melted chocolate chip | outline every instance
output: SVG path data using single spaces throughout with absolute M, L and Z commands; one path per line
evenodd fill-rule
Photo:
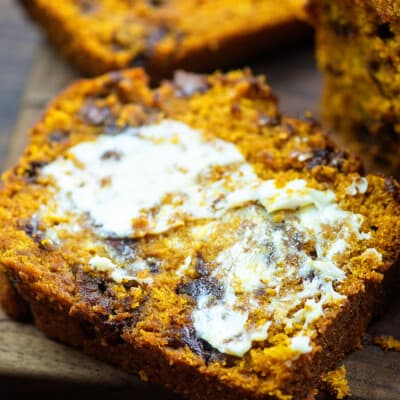
M 316 259 L 318 256 L 317 252 L 315 248 L 315 247 L 309 252 L 309 256 L 313 259 Z
M 108 240 L 107 238 L 107 243 L 111 248 L 112 246 L 113 250 L 117 252 L 118 256 L 122 257 L 123 258 L 127 261 L 132 260 L 136 257 L 136 250 L 135 252 L 136 245 L 136 241 L 133 239 L 126 238 L 122 239 L 113 238 L 109 238 Z
M 148 62 L 149 57 L 146 51 L 141 51 L 134 56 L 129 63 L 129 67 L 145 68 Z
M 160 271 L 160 263 L 158 260 L 151 258 L 149 258 L 146 260 L 149 268 L 149 271 L 152 273 L 159 273 Z
M 314 271 L 310 271 L 304 278 L 304 280 L 311 281 L 315 278 L 315 274 Z
M 221 298 L 223 293 L 223 288 L 221 284 L 214 278 L 206 277 L 201 277 L 201 278 L 190 281 L 179 286 L 176 290 L 177 294 L 184 294 L 194 298 L 201 296 L 205 296 L 209 295 L 213 296 L 217 299 Z
M 161 26 L 154 29 L 150 31 L 146 39 L 146 48 L 137 53 L 130 61 L 129 66 L 133 67 L 146 68 L 157 44 L 159 42 L 169 33 L 169 28 Z
M 281 127 L 282 131 L 287 133 L 291 136 L 295 135 L 296 133 L 296 127 L 294 126 L 290 123 L 286 123 Z
M 307 169 L 310 170 L 316 166 L 332 166 L 340 171 L 342 170 L 343 162 L 347 159 L 345 151 L 335 151 L 331 149 L 315 149 L 310 160 L 307 165 Z
M 311 125 L 311 127 L 316 128 L 317 128 L 321 127 L 321 123 L 315 118 L 311 112 L 307 112 L 300 118 L 304 121 Z
M 105 281 L 101 278 L 84 272 L 78 271 L 76 278 L 77 286 L 83 302 L 91 306 L 100 305 L 104 308 L 104 314 L 111 314 L 110 300 L 109 296 L 105 296 L 106 289 L 107 290 Z
M 122 337 L 123 332 L 126 328 L 130 328 L 135 326 L 138 321 L 138 312 L 131 312 L 130 316 L 122 315 L 118 315 L 114 318 L 108 320 L 104 322 L 101 335 L 107 342 L 114 345 L 126 343 L 125 342 Z
M 122 157 L 122 155 L 120 152 L 113 150 L 108 150 L 104 152 L 101 157 L 101 160 L 109 160 L 120 161 Z
M 43 238 L 44 234 L 39 228 L 38 224 L 38 220 L 36 218 L 32 218 L 30 221 L 23 224 L 22 228 L 24 232 L 36 242 L 40 242 Z
M 30 182 L 35 182 L 36 178 L 38 175 L 41 168 L 47 164 L 46 162 L 42 161 L 32 161 L 29 165 L 29 166 L 24 172 L 24 177 Z
M 68 138 L 68 133 L 63 131 L 54 131 L 49 135 L 49 139 L 51 142 L 60 143 L 65 142 Z
M 151 32 L 147 38 L 147 54 L 151 55 L 154 51 L 154 49 L 158 42 L 162 40 L 169 32 L 169 28 L 161 26 Z
M 119 134 L 124 131 L 125 128 L 122 129 L 117 126 L 116 123 L 115 119 L 113 117 L 109 117 L 111 118 L 108 118 L 106 124 L 104 128 L 103 133 L 110 136 L 115 136 Z
M 189 97 L 196 93 L 202 93 L 206 92 L 209 88 L 206 77 L 202 75 L 198 74 L 191 73 L 180 70 L 175 72 L 173 82 L 177 90 L 177 95 L 183 97 Z
M 96 126 L 104 124 L 109 117 L 110 116 L 110 112 L 109 108 L 104 107 L 102 108 L 99 107 L 94 104 L 87 104 L 81 109 L 80 113 L 80 117 L 87 123 L 91 125 L 95 125 Z
M 195 269 L 198 274 L 202 277 L 208 276 L 210 271 L 209 271 L 207 263 L 205 261 L 201 255 L 202 254 L 197 254 L 197 259 Z
M 382 23 L 377 26 L 377 35 L 378 35 L 380 39 L 384 40 L 391 39 L 395 36 L 393 32 L 391 31 L 390 24 L 388 23 Z
M 202 357 L 207 364 L 218 360 L 222 360 L 225 356 L 202 339 L 198 338 L 193 327 L 183 327 L 180 332 L 180 340 L 192 350 L 193 352 Z

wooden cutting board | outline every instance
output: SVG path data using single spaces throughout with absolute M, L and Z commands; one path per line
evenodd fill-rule
M 8 319 L 0 310 L 0 376 L 1 398 L 15 398 L 16 394 L 25 395 L 39 394 L 43 398 L 61 399 L 65 398 L 94 396 L 98 399 L 116 399 L 128 396 L 138 400 L 155 398 L 162 399 L 175 398 L 171 394 L 153 386 L 141 383 L 135 378 L 100 362 L 91 359 L 72 349 L 47 339 L 32 325 L 17 323 Z M 303 115 L 305 111 L 311 111 L 318 116 L 318 107 L 322 81 L 314 65 L 312 45 L 308 44 L 296 50 L 285 51 L 251 63 L 255 72 L 267 74 L 269 83 L 280 98 L 283 111 L 295 116 Z M 38 51 L 25 92 L 4 167 L 12 165 L 21 153 L 26 143 L 28 130 L 39 117 L 47 102 L 60 90 L 78 76 L 50 49 L 44 45 Z M 361 350 L 357 351 L 348 356 L 345 362 L 352 391 L 352 400 L 400 400 L 400 353 L 386 353 L 376 346 L 366 346 Z M 400 298 L 395 296 L 386 313 L 372 324 L 370 331 L 371 335 L 380 334 L 391 335 L 400 338 Z

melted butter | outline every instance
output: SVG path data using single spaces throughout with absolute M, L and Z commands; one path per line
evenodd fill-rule
M 327 306 L 344 303 L 345 297 L 337 290 L 347 277 L 338 258 L 348 250 L 349 243 L 370 238 L 368 233 L 360 232 L 363 216 L 340 209 L 332 190 L 321 191 L 308 187 L 306 180 L 296 179 L 278 187 L 274 180 L 261 181 L 233 144 L 214 138 L 209 138 L 179 121 L 165 120 L 159 124 L 129 129 L 116 136 L 101 135 L 94 141 L 81 143 L 69 150 L 70 156 L 58 159 L 44 168 L 42 174 L 54 179 L 54 203 L 39 212 L 41 219 L 62 219 L 66 214 L 71 215 L 74 226 L 82 217 L 101 242 L 109 238 L 140 238 L 146 235 L 167 232 L 190 221 L 193 225 L 188 235 L 194 249 L 188 249 L 178 236 L 170 235 L 171 250 L 182 255 L 182 265 L 176 267 L 176 279 L 193 280 L 193 263 L 196 257 L 195 248 L 208 247 L 211 259 L 206 260 L 209 270 L 208 278 L 218 283 L 221 291 L 216 294 L 206 290 L 196 296 L 192 318 L 196 335 L 221 352 L 237 356 L 245 354 L 255 342 L 268 340 L 269 331 L 277 325 L 289 334 L 289 345 L 295 354 L 312 351 L 313 323 L 322 317 Z M 149 261 L 133 254 L 123 259 L 108 248 L 108 257 L 96 255 L 90 259 L 88 267 L 107 274 L 117 283 L 135 279 L 140 283 L 151 284 Z M 378 262 L 380 254 L 374 249 L 369 249 L 367 254 Z M 274 222 L 274 214 L 279 211 L 285 214 L 281 223 Z M 48 228 L 48 235 L 57 240 L 57 228 Z M 366 190 L 364 180 L 357 191 Z M 313 243 L 313 251 L 307 249 L 306 243 Z
M 71 158 L 61 158 L 43 168 L 43 175 L 54 177 L 59 188 L 57 201 L 63 210 L 72 208 L 82 213 L 88 213 L 95 229 L 104 236 L 124 237 L 131 236 L 142 236 L 147 233 L 159 233 L 181 224 L 188 218 L 210 218 L 214 213 L 213 204 L 223 193 L 231 176 L 224 176 L 215 182 L 209 176 L 215 166 L 236 165 L 236 173 L 241 174 L 241 165 L 248 169 L 241 154 L 233 144 L 216 139 L 207 140 L 198 132 L 179 122 L 166 120 L 159 124 L 138 128 L 131 128 L 115 137 L 103 135 L 93 142 L 84 142 L 70 149 Z M 206 180 L 211 184 L 204 186 L 201 180 Z

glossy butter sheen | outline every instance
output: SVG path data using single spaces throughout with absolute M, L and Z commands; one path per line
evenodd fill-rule
M 166 120 L 158 124 L 129 129 L 116 136 L 100 135 L 96 140 L 82 143 L 69 150 L 70 156 L 57 159 L 43 169 L 43 175 L 55 179 L 54 198 L 57 204 L 51 212 L 60 215 L 67 213 L 88 217 L 88 224 L 99 237 L 137 237 L 165 232 L 188 221 L 205 220 L 209 222 L 192 230 L 192 242 L 205 241 L 216 223 L 227 223 L 231 218 L 239 220 L 244 228 L 229 234 L 234 237 L 226 240 L 229 244 L 215 256 L 211 276 L 223 289 L 219 299 L 207 292 L 198 294 L 192 315 L 193 325 L 198 336 L 221 352 L 242 357 L 252 346 L 253 342 L 267 340 L 270 327 L 278 322 L 288 329 L 300 325 L 287 343 L 296 354 L 312 351 L 311 340 L 313 333 L 310 327 L 323 313 L 328 304 L 343 302 L 346 298 L 333 287 L 347 278 L 346 274 L 337 264 L 337 257 L 347 250 L 350 241 L 367 239 L 370 235 L 360 232 L 363 216 L 340 209 L 333 191 L 310 188 L 305 180 L 297 179 L 278 186 L 274 180 L 261 180 L 232 143 L 204 135 L 179 121 Z M 108 272 L 117 283 L 130 278 L 145 284 L 151 284 L 152 280 L 140 281 L 136 274 L 147 268 L 146 260 L 137 260 L 128 265 L 121 265 L 110 252 L 110 258 L 95 255 L 89 262 L 89 268 Z M 315 256 L 311 256 L 292 240 L 296 234 L 304 242 L 315 242 Z M 184 277 L 193 259 L 188 256 L 177 270 L 177 276 Z M 285 212 L 286 216 L 278 228 L 273 218 L 276 212 Z M 326 226 L 332 227 L 338 232 L 334 236 L 327 234 Z M 367 181 L 363 181 L 361 190 L 366 190 Z M 265 317 L 257 315 L 261 308 Z M 301 284 L 292 285 L 300 280 Z

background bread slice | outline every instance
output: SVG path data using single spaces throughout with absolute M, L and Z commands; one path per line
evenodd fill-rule
M 303 21 L 305 0 L 285 0 L 277 7 L 273 0 L 252 2 L 248 0 L 239 2 L 222 0 L 201 2 L 191 1 L 156 2 L 142 1 L 131 3 L 123 1 L 101 1 L 93 2 L 68 0 L 59 5 L 47 0 L 20 0 L 21 3 L 34 20 L 42 27 L 48 38 L 60 51 L 67 60 L 76 66 L 85 74 L 96 75 L 109 71 L 129 67 L 145 67 L 154 80 L 170 76 L 175 69 L 182 68 L 187 70 L 202 71 L 226 67 L 273 47 L 296 40 L 309 30 Z

